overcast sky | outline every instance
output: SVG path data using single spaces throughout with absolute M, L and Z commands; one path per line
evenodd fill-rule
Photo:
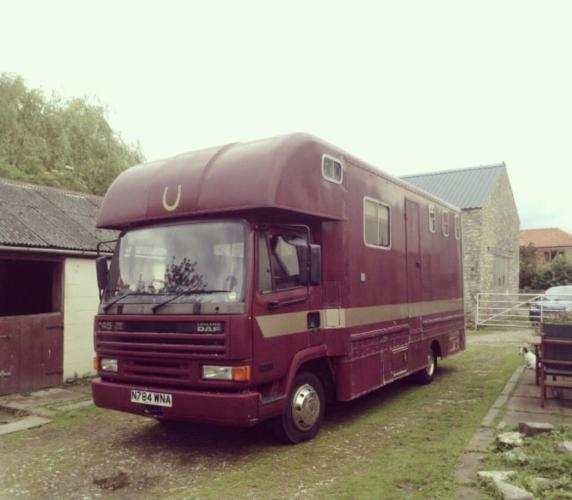
M 572 232 L 572 0 L 528 0 L 308 1 L 160 1 L 0 1 L 0 71 L 21 74 L 29 86 L 57 92 L 64 97 L 92 95 L 108 107 L 110 124 L 129 142 L 138 141 L 148 161 L 208 146 L 299 131 L 313 133 L 395 176 L 503 162 L 507 164 L 523 227 L 558 226 Z

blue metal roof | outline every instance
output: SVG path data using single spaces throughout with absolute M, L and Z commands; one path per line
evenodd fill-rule
M 486 202 L 493 188 L 499 173 L 507 167 L 504 163 L 498 164 L 446 171 L 434 172 L 425 174 L 402 176 L 401 179 L 462 209 L 482 208 Z

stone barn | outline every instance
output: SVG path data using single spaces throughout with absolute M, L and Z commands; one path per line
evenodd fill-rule
M 518 293 L 519 281 L 519 218 L 505 162 L 499 164 L 401 177 L 402 179 L 462 209 L 462 225 L 465 307 L 467 323 L 473 325 L 476 303 L 476 295 L 481 292 Z
M 92 325 L 99 301 L 94 260 L 99 242 L 116 238 L 115 232 L 96 230 L 95 221 L 100 202 L 98 197 L 0 179 L 0 395 L 37 389 L 59 384 L 68 379 L 92 373 L 93 352 Z M 112 247 L 103 245 L 103 249 L 109 251 Z

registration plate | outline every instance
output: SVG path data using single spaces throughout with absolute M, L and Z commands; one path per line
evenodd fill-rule
M 131 402 L 149 405 L 153 405 L 167 407 L 172 407 L 172 394 L 166 393 L 160 393 L 148 391 L 135 390 L 131 390 Z

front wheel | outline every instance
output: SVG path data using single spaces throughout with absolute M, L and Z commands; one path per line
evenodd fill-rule
M 434 379 L 437 367 L 437 356 L 434 350 L 430 348 L 427 354 L 427 363 L 426 367 L 422 370 L 416 373 L 416 382 L 423 384 L 430 384 Z
M 312 439 L 318 432 L 324 417 L 326 400 L 323 384 L 317 376 L 310 372 L 302 372 L 296 376 L 291 390 L 288 396 L 286 407 L 282 416 L 276 423 L 279 437 L 284 441 L 295 444 Z

